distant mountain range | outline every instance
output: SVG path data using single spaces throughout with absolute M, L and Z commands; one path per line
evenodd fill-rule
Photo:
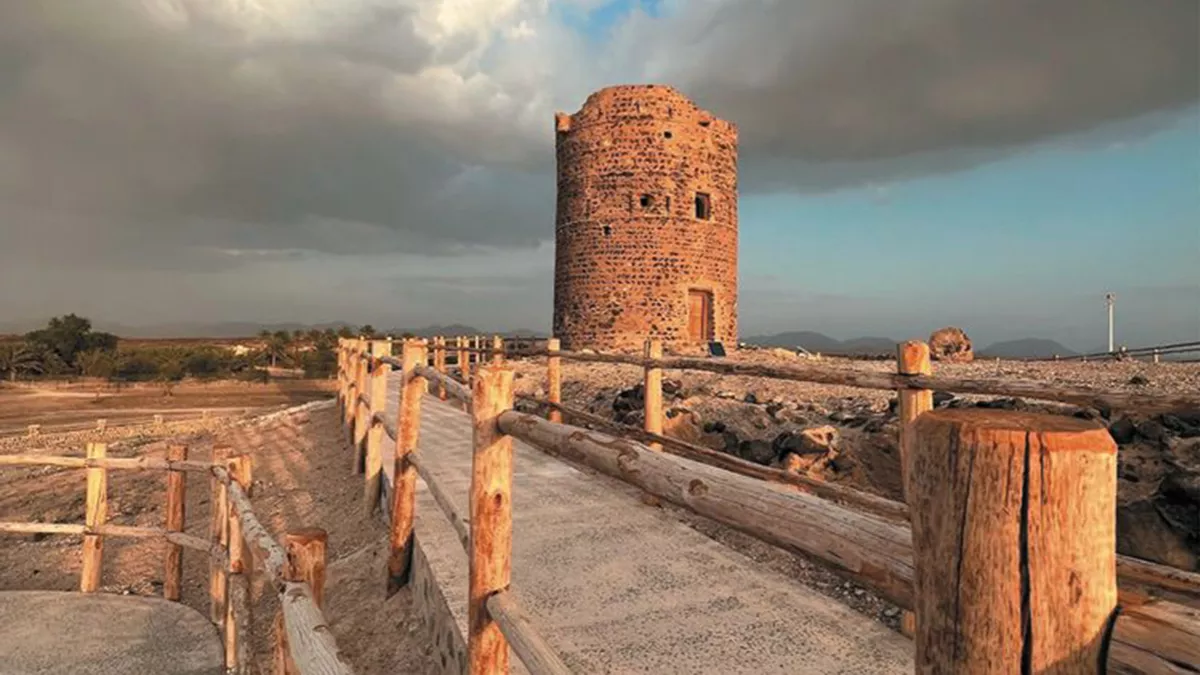
M 792 331 L 777 334 L 744 338 L 742 341 L 748 344 L 765 347 L 781 347 L 790 348 L 801 347 L 810 352 L 838 354 L 844 353 L 857 354 L 868 354 L 889 353 L 895 350 L 897 341 L 888 338 L 872 337 L 863 337 L 842 341 L 817 332 L 809 331 Z
M 1053 340 L 1034 338 L 1020 339 L 995 343 L 982 350 L 978 351 L 977 355 L 990 358 L 1007 358 L 1011 359 L 1026 358 L 1050 358 L 1057 355 L 1065 357 L 1077 355 L 1076 352 Z
M 808 351 L 829 354 L 888 354 L 894 352 L 898 341 L 889 338 L 875 337 L 862 337 L 841 341 L 818 332 L 808 331 L 792 331 L 770 335 L 748 337 L 742 340 L 748 344 L 765 347 L 803 348 Z M 1071 356 L 1077 353 L 1052 340 L 1033 338 L 998 342 L 975 352 L 980 357 L 1017 359 L 1024 358 L 1048 358 L 1057 354 L 1061 356 Z

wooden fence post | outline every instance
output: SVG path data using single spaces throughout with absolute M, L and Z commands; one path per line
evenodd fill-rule
M 467 345 L 467 340 L 464 336 L 457 339 L 458 349 L 458 361 L 460 369 L 460 375 L 465 386 L 469 389 L 472 385 L 470 354 L 466 349 Z M 463 402 L 464 409 L 467 409 L 467 404 Z
M 447 363 L 446 342 L 444 337 L 439 336 L 435 338 L 434 347 L 434 367 L 440 373 L 445 375 L 447 370 Z M 439 381 L 437 389 L 437 395 L 439 399 L 445 401 L 448 397 L 447 392 L 443 383 Z
M 365 472 L 365 456 L 367 435 L 371 425 L 370 418 L 370 404 L 359 400 L 356 395 L 355 410 L 355 421 L 353 439 L 353 473 Z M 371 394 L 370 373 L 373 359 L 360 359 L 358 361 L 358 390 L 364 399 L 368 399 Z M 369 356 L 373 354 L 374 348 L 380 343 L 364 340 L 362 353 Z
M 185 528 L 186 474 L 178 470 L 168 470 L 166 480 L 165 529 L 169 532 L 184 532 Z M 163 595 L 166 600 L 180 601 L 182 593 L 182 573 L 183 547 L 167 541 L 163 588 Z M 174 461 L 186 461 L 188 454 L 188 447 L 181 445 L 172 445 L 167 447 L 167 459 Z
M 86 499 L 85 526 L 90 529 L 97 529 L 105 525 L 107 513 L 107 470 L 103 467 L 88 467 L 86 471 Z M 80 590 L 86 593 L 95 592 L 100 587 L 103 555 L 103 537 L 98 534 L 85 534 L 83 541 Z M 88 459 L 103 459 L 106 455 L 106 445 L 102 443 L 89 443 L 86 447 L 86 455 Z
M 358 341 L 348 341 L 346 349 L 346 398 L 343 410 L 343 425 L 346 429 L 348 439 L 353 440 L 353 427 L 355 404 L 358 392 L 356 381 L 356 371 L 359 360 Z
M 284 581 L 308 583 L 318 608 L 323 608 L 323 592 L 325 580 L 327 541 L 328 537 L 325 530 L 317 528 L 306 528 L 289 531 L 284 538 L 284 547 L 287 554 L 287 563 L 283 570 Z M 274 653 L 275 673 L 291 675 L 299 672 L 292 659 L 288 645 L 282 609 L 276 614 Z
M 506 356 L 503 337 L 495 335 L 492 341 L 492 357 L 491 361 L 492 365 L 497 366 L 503 365 Z
M 391 596 L 410 581 L 413 535 L 413 521 L 415 513 L 415 495 L 417 471 L 410 457 L 418 446 L 420 426 L 420 404 L 427 387 L 427 380 L 416 373 L 416 368 L 426 362 L 426 345 L 423 340 L 407 340 L 402 347 L 402 377 L 401 394 L 397 422 L 397 435 L 393 473 L 393 496 L 391 513 L 387 595 Z
M 912 442 L 911 423 L 921 414 L 933 409 L 932 391 L 924 389 L 912 389 L 902 388 L 897 391 L 899 424 L 899 451 L 901 486 L 902 491 L 907 495 L 907 484 L 909 449 Z M 932 370 L 929 345 L 921 341 L 908 341 L 897 345 L 897 372 L 901 375 L 932 375 Z
M 244 539 L 240 515 L 227 499 L 227 534 L 228 545 L 227 588 L 231 590 L 235 584 L 247 582 L 244 575 L 247 570 L 248 552 Z M 249 635 L 239 635 L 239 620 L 238 611 L 244 612 L 249 611 L 248 605 L 239 608 L 233 600 L 233 594 L 227 591 L 223 629 L 225 660 L 225 667 L 229 669 L 246 668 L 249 664 L 239 663 L 239 651 L 245 647 L 238 643 L 242 640 L 249 640 Z M 252 483 L 251 458 L 247 455 L 237 455 L 226 460 L 225 467 L 232 481 L 236 482 L 249 496 Z
M 560 340 L 556 338 L 549 338 L 547 342 L 547 349 L 550 353 L 547 359 L 547 375 L 548 379 L 547 394 L 549 402 L 556 404 L 561 404 L 561 357 L 556 354 L 560 349 Z M 555 423 L 561 423 L 563 419 L 562 411 L 551 407 L 548 414 L 548 420 Z
M 936 410 L 920 416 L 913 424 L 909 479 L 915 576 L 913 596 L 916 615 L 916 673 L 1101 673 L 1116 613 L 1116 446 L 1101 424 L 1062 416 L 1002 410 Z
M 368 515 L 373 515 L 379 507 L 382 488 L 383 447 L 386 432 L 381 417 L 386 413 L 389 376 L 391 372 L 391 366 L 380 359 L 385 356 L 392 356 L 392 343 L 379 341 L 373 344 L 373 354 L 370 390 L 369 425 L 366 447 L 364 492 L 364 505 Z
M 210 502 L 210 542 L 213 547 L 227 553 L 228 545 L 228 516 L 229 508 L 228 497 L 225 486 L 214 475 L 210 480 L 211 493 Z M 213 559 L 210 563 L 210 621 L 221 628 L 225 618 L 227 595 L 227 575 L 224 561 Z M 231 449 L 227 447 L 213 447 L 211 460 L 215 466 L 224 466 L 231 454 Z
M 513 407 L 513 369 L 505 366 L 481 367 L 474 387 L 472 404 L 473 432 L 472 480 L 470 491 L 469 591 L 468 602 L 468 673 L 472 675 L 509 673 L 508 645 L 498 626 L 488 613 L 486 603 L 490 595 L 508 588 L 510 582 L 512 541 L 512 496 L 513 459 L 512 438 L 498 429 L 498 415 Z
M 663 372 L 661 368 L 646 366 L 644 370 L 644 430 L 649 433 L 661 435 L 663 428 L 663 397 L 662 386 Z M 645 359 L 661 359 L 663 355 L 663 346 L 660 339 L 648 339 L 645 344 Z M 662 445 L 655 441 L 647 445 L 654 450 L 662 451 Z
M 344 414 L 344 407 L 346 399 L 346 350 L 343 338 L 338 338 L 337 345 L 337 370 L 338 380 L 337 403 L 339 412 Z

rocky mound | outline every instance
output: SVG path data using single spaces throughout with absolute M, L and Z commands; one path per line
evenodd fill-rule
M 955 327 L 945 327 L 931 333 L 929 342 L 932 360 L 954 363 L 968 363 L 974 361 L 974 355 L 971 341 L 962 329 Z

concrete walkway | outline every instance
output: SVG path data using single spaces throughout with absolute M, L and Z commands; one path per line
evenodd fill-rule
M 150 673 L 158 675 L 222 675 L 223 650 L 216 629 L 205 617 L 189 607 L 159 598 L 46 591 L 4 591 L 0 596 L 0 675 L 115 675 Z
M 912 673 L 912 643 L 884 626 L 757 563 L 681 523 L 664 510 L 646 505 L 605 477 L 590 476 L 519 441 L 515 445 L 513 588 L 527 614 L 575 673 L 847 673 Z M 422 406 L 420 455 L 463 515 L 467 516 L 471 453 L 470 417 L 454 405 L 427 396 Z M 467 559 L 449 523 L 423 484 L 419 487 L 417 511 L 418 566 L 425 566 L 462 632 L 465 628 Z M 438 649 L 452 648 L 456 635 L 437 635 Z M 393 385 L 390 416 L 394 419 L 398 388 Z

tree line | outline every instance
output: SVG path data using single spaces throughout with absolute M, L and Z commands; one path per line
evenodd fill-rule
M 261 331 L 258 346 L 242 350 L 212 344 L 174 345 L 130 344 L 109 333 L 93 330 L 90 319 L 71 314 L 51 319 L 45 328 L 32 331 L 17 339 L 0 343 L 0 377 L 10 380 L 42 378 L 92 377 L 116 381 L 155 381 L 176 382 L 185 378 L 267 380 L 266 366 L 301 369 L 308 378 L 332 377 L 336 370 L 336 346 L 338 338 L 355 336 L 376 337 L 377 331 L 368 324 L 356 330 L 349 327 L 333 330 Z

